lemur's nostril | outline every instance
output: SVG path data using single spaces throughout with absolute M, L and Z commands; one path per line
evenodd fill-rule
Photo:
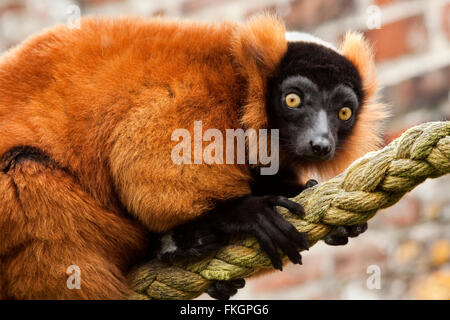
M 321 147 L 318 145 L 312 144 L 312 149 L 314 153 L 318 153 L 321 152 Z
M 329 140 L 325 138 L 317 138 L 319 139 L 312 140 L 310 143 L 313 153 L 318 156 L 324 156 L 328 154 L 331 150 L 331 146 Z

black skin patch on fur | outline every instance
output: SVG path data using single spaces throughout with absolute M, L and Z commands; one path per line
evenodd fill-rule
M 7 164 L 2 170 L 6 175 L 10 170 L 15 168 L 16 166 L 24 161 L 29 160 L 38 162 L 46 165 L 47 166 L 56 166 L 56 164 L 50 157 L 50 156 L 41 150 L 35 147 L 29 146 L 18 146 L 11 149 L 2 156 L 2 162 Z

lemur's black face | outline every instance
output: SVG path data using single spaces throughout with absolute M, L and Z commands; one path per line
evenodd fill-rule
M 288 51 L 280 63 L 277 74 L 269 80 L 268 87 L 267 109 L 270 128 L 279 129 L 281 147 L 297 159 L 305 161 L 318 161 L 331 159 L 350 133 L 358 115 L 363 97 L 361 79 L 358 72 L 351 62 L 333 50 L 317 44 L 302 42 L 288 43 Z

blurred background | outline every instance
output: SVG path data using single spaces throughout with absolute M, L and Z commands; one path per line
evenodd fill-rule
M 285 21 L 289 29 L 306 31 L 336 44 L 347 30 L 361 30 L 374 45 L 382 89 L 382 100 L 392 106 L 393 116 L 387 124 L 386 142 L 391 141 L 409 127 L 427 121 L 450 120 L 450 0 L 256 0 L 246 1 L 224 0 L 0 0 L 0 54 L 34 33 L 57 23 L 75 23 L 79 15 L 115 15 L 163 16 L 216 21 L 226 19 L 243 20 L 256 13 L 264 10 L 278 13 Z M 369 222 L 369 230 L 343 247 L 330 247 L 320 243 L 303 255 L 303 266 L 287 266 L 283 272 L 277 272 L 248 281 L 247 286 L 236 295 L 234 299 L 450 299 L 450 176 L 425 182 L 394 206 L 381 212 Z

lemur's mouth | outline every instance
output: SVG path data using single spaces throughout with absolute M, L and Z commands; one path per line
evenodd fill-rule
M 305 161 L 310 162 L 323 162 L 331 160 L 334 156 L 334 152 L 331 152 L 326 155 L 320 156 L 310 155 L 306 155 L 300 157 Z
M 311 164 L 324 162 L 329 161 L 333 159 L 335 155 L 335 152 L 333 151 L 324 156 L 319 156 L 302 153 L 304 154 L 301 154 L 295 152 L 290 152 L 291 157 L 291 161 L 303 164 L 307 164 L 311 163 Z

